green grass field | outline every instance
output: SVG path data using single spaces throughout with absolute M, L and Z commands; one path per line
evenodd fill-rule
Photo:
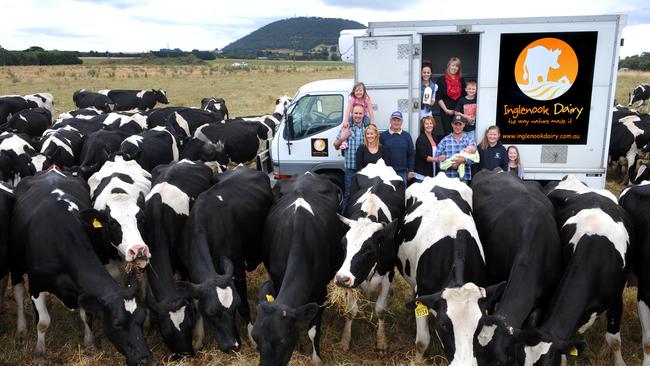
M 198 65 L 157 66 L 129 64 L 126 60 L 116 64 L 106 64 L 93 59 L 92 63 L 79 66 L 27 67 L 0 67 L 0 94 L 28 94 L 38 92 L 51 92 L 55 98 L 56 114 L 73 108 L 72 95 L 75 90 L 83 88 L 94 90 L 107 88 L 136 89 L 161 88 L 167 90 L 171 105 L 198 106 L 202 97 L 216 96 L 225 98 L 232 116 L 272 113 L 276 97 L 286 94 L 292 96 L 298 87 L 310 81 L 331 78 L 353 77 L 353 68 L 351 64 L 324 62 L 302 62 L 246 61 L 250 66 L 250 70 L 234 70 L 229 65 L 236 60 L 221 60 Z M 323 322 L 322 354 L 326 365 L 410 365 L 414 363 L 414 350 L 415 324 L 412 313 L 406 310 L 403 305 L 410 297 L 410 290 L 399 274 L 390 295 L 386 329 L 389 340 L 389 352 L 382 354 L 375 351 L 375 323 L 366 304 L 362 313 L 365 318 L 354 322 L 351 351 L 342 352 L 337 344 L 343 325 L 343 317 L 333 309 L 326 309 Z M 111 365 L 123 363 L 123 359 L 106 339 L 102 340 L 102 349 L 88 356 L 82 346 L 82 329 L 78 314 L 65 310 L 57 300 L 52 299 L 50 309 L 52 320 L 46 339 L 48 365 Z M 9 290 L 0 314 L 0 365 L 21 365 L 30 364 L 36 337 L 33 308 L 30 301 L 26 301 L 28 321 L 28 339 L 22 343 L 16 343 L 13 336 L 15 329 L 15 306 Z M 235 355 L 225 355 L 216 350 L 216 345 L 210 340 L 196 358 L 169 362 L 169 353 L 153 326 L 148 336 L 148 343 L 155 355 L 154 364 L 179 365 L 257 365 L 258 359 L 256 351 L 246 344 Z M 627 289 L 625 293 L 625 308 L 621 333 L 623 341 L 623 356 L 629 366 L 642 365 L 641 336 L 635 302 L 636 289 Z M 603 366 L 612 364 L 604 339 L 605 320 L 602 316 L 586 335 L 588 347 L 584 355 L 569 361 L 570 365 L 594 365 Z M 640 82 L 650 82 L 650 73 L 627 72 L 619 75 L 616 97 L 622 104 L 627 104 L 627 93 Z M 260 268 L 249 276 L 249 298 L 254 311 L 257 298 L 257 288 L 266 278 L 264 270 Z M 311 349 L 304 330 L 303 339 L 292 359 L 291 365 L 308 365 Z M 435 335 L 427 354 L 426 364 L 447 365 Z M 617 193 L 622 187 L 615 182 L 608 182 L 608 188 Z M 239 333 L 246 334 L 242 325 Z

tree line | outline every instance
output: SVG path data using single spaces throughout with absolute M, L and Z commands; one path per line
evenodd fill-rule
M 650 71 L 650 52 L 644 52 L 639 55 L 629 56 L 619 61 L 619 68 L 627 68 L 631 70 Z
M 47 51 L 39 47 L 31 47 L 30 49 L 23 51 L 11 51 L 0 48 L 0 65 L 5 66 L 32 65 L 67 65 L 82 64 L 82 61 L 79 57 L 78 52 L 72 51 L 56 51 L 58 50 Z

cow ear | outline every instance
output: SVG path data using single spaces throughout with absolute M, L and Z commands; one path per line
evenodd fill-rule
M 493 312 L 496 305 L 499 301 L 507 284 L 506 280 L 501 282 L 501 283 L 490 286 L 484 289 L 485 293 L 485 297 L 479 300 L 479 304 L 481 308 L 481 310 L 490 314 Z
M 185 298 L 197 298 L 199 294 L 199 290 L 200 286 L 186 281 L 180 281 L 176 282 L 176 289 L 181 296 Z
M 581 354 L 583 354 L 586 347 L 586 342 L 583 340 L 574 340 L 572 341 L 563 342 L 563 343 L 560 349 L 560 352 L 565 355 L 570 356 L 577 357 Z
M 276 296 L 275 291 L 273 283 L 270 279 L 261 285 L 259 291 L 259 301 L 260 303 L 264 303 L 273 302 L 274 300 L 275 294 Z
M 380 242 L 378 243 L 385 243 L 388 241 L 394 241 L 396 236 L 398 225 L 399 227 L 399 220 L 396 219 L 385 225 L 383 229 L 382 230 L 382 238 Z
M 346 226 L 351 227 L 352 223 L 356 222 L 355 221 L 347 218 L 346 217 L 341 215 L 337 213 L 337 216 L 341 222 L 345 224 Z
M 541 332 L 535 329 L 513 329 L 513 335 L 516 341 L 517 342 L 528 346 L 532 346 L 536 345 L 545 340 L 545 338 Z
M 98 299 L 92 296 L 86 294 L 82 294 L 77 299 L 79 306 L 85 310 L 88 313 L 92 315 L 97 316 L 101 314 L 102 310 L 101 304 L 99 303 Z
M 309 303 L 296 308 L 295 313 L 296 319 L 303 321 L 311 321 L 317 314 L 319 310 L 319 305 L 316 303 Z
M 108 224 L 108 216 L 104 213 L 92 208 L 87 209 L 79 211 L 79 216 L 82 222 L 85 226 L 90 228 L 94 230 L 102 230 L 102 228 Z
M 419 303 L 423 304 L 429 308 L 436 309 L 438 306 L 441 299 L 441 291 L 433 294 L 421 296 L 414 299 L 405 304 L 406 307 L 411 310 L 415 309 Z

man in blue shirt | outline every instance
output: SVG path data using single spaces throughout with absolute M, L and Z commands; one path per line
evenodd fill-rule
M 466 147 L 471 146 L 474 154 L 476 151 L 476 143 L 471 133 L 462 133 L 465 126 L 465 119 L 460 116 L 456 116 L 452 121 L 452 132 L 441 140 L 437 147 L 435 156 L 440 157 L 439 161 L 443 161 L 455 155 L 464 151 Z M 462 156 L 457 156 L 449 169 L 445 170 L 445 174 L 451 178 L 458 178 L 466 182 L 470 182 L 472 178 L 471 171 L 471 165 L 475 162 Z M 465 165 L 465 172 L 464 176 L 460 177 L 458 172 L 458 168 L 461 164 Z
M 406 186 L 408 180 L 413 179 L 414 163 L 414 155 L 415 148 L 410 134 L 401 129 L 403 119 L 401 111 L 394 111 L 391 116 L 390 125 L 389 129 L 380 134 L 380 143 L 388 148 L 391 165 L 398 175 L 402 177 Z
M 352 176 L 357 173 L 356 160 L 356 152 L 359 147 L 363 145 L 364 139 L 364 133 L 365 127 L 363 123 L 363 118 L 365 114 L 365 109 L 363 105 L 355 104 L 352 111 L 352 118 L 353 122 L 349 127 L 345 127 L 345 123 L 339 132 L 336 139 L 333 143 L 335 149 L 342 151 L 345 158 L 344 165 L 344 193 L 341 205 L 341 213 L 345 214 L 350 194 L 351 182 Z

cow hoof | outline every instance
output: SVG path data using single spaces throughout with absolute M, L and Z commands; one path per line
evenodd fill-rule
M 25 341 L 26 337 L 26 330 L 17 330 L 15 334 L 15 339 L 17 343 L 22 343 Z
M 84 355 L 93 357 L 97 351 L 97 349 L 92 345 L 88 346 L 86 346 L 83 351 Z
M 45 363 L 44 357 L 44 353 L 42 352 L 36 352 L 34 355 L 32 362 L 32 365 L 44 365 Z
M 341 350 L 345 352 L 348 352 L 350 350 L 350 346 L 349 342 L 341 342 L 340 345 Z

